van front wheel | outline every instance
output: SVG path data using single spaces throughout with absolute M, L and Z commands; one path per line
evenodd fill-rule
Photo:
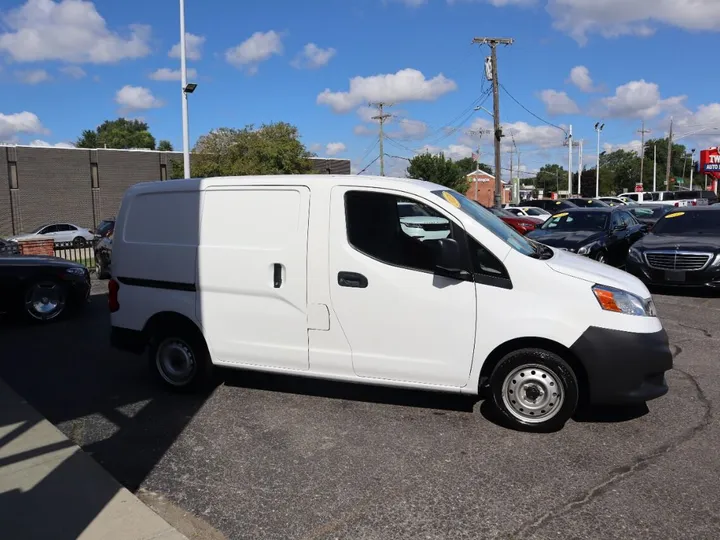
M 212 365 L 207 348 L 203 339 L 196 330 L 180 332 L 176 329 L 172 331 L 161 331 L 156 334 L 149 349 L 149 368 L 159 382 L 175 391 L 186 392 L 198 391 L 204 389 L 210 381 L 212 373 Z
M 578 403 L 579 389 L 577 378 L 572 369 L 560 356 L 542 349 L 526 348 L 507 354 L 496 366 L 491 377 L 490 384 L 494 405 L 504 419 L 511 427 L 525 431 L 546 432 L 561 429 L 574 413 Z

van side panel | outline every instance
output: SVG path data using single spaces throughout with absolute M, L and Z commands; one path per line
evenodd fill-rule
M 121 309 L 113 315 L 113 325 L 136 330 L 141 330 L 149 318 L 156 313 L 164 311 L 178 312 L 195 321 L 195 273 L 201 213 L 202 193 L 197 190 L 169 192 L 127 192 L 118 217 L 113 248 L 113 277 L 120 283 L 119 298 Z
M 309 188 L 301 186 L 255 186 L 214 188 L 211 184 L 205 192 L 198 255 L 197 278 L 199 293 L 195 317 L 200 321 L 213 354 L 213 362 L 221 364 L 308 370 L 307 305 L 307 243 L 310 197 Z

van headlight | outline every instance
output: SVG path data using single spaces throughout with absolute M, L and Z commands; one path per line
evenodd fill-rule
M 657 316 L 654 302 L 650 299 L 644 299 L 629 292 L 611 287 L 600 285 L 594 285 L 592 289 L 595 296 L 603 310 L 631 315 L 653 317 Z
M 576 252 L 580 255 L 588 255 L 594 248 L 596 244 L 595 243 L 591 243 L 580 247 Z

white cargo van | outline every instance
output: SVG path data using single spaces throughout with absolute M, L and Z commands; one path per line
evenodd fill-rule
M 197 388 L 207 381 L 214 365 L 392 386 L 486 395 L 511 425 L 531 430 L 555 429 L 563 425 L 581 402 L 604 405 L 643 402 L 666 394 L 664 373 L 673 367 L 668 341 L 646 286 L 630 274 L 574 254 L 529 241 L 479 205 L 442 186 L 415 180 L 363 176 L 301 175 L 194 179 L 139 184 L 126 191 L 116 223 L 109 299 L 112 345 L 138 353 L 148 349 L 150 367 L 161 382 L 180 390 Z M 408 233 L 397 208 L 410 202 L 443 224 L 447 234 L 417 238 Z

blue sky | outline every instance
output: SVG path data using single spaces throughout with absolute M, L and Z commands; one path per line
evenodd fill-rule
M 664 136 L 672 115 L 679 134 L 706 129 L 682 140 L 692 146 L 718 145 L 720 135 L 720 102 L 711 68 L 720 45 L 720 1 L 714 0 L 329 0 L 244 2 L 186 0 L 189 65 L 197 74 L 190 78 L 200 86 L 190 98 L 190 141 L 214 128 L 283 121 L 297 125 L 305 144 L 319 154 L 352 159 L 355 170 L 363 169 L 376 155 L 377 125 L 367 119 L 367 100 L 392 102 L 386 153 L 406 158 L 425 149 L 463 158 L 479 143 L 467 130 L 489 128 L 490 116 L 471 107 L 488 87 L 482 66 L 489 49 L 471 45 L 474 36 L 514 37 L 515 45 L 499 48 L 500 82 L 515 99 L 542 119 L 563 127 L 572 123 L 576 139 L 585 139 L 584 163 L 594 163 L 596 152 L 595 122 L 603 120 L 602 147 L 639 149 L 639 128 L 643 119 L 652 136 Z M 179 40 L 178 1 L 0 0 L 0 83 L 0 141 L 22 144 L 61 144 L 73 142 L 83 130 L 120 115 L 144 118 L 157 139 L 169 139 L 179 150 L 181 143 L 180 82 L 157 79 L 177 76 L 180 60 L 169 53 Z M 504 159 L 507 164 L 513 139 L 520 150 L 522 167 L 530 172 L 548 161 L 566 161 L 562 131 L 541 122 L 501 91 L 501 113 L 505 130 Z M 390 157 L 387 166 L 391 173 L 401 174 L 407 161 Z M 486 162 L 491 160 L 489 136 L 480 141 Z M 491 95 L 482 105 L 492 110 Z

